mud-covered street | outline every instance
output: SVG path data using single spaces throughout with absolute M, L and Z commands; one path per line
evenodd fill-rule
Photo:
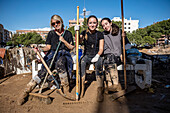
M 24 75 L 26 74 L 16 75 L 6 76 L 0 80 L 0 112 L 3 113 L 28 113 L 26 112 L 33 113 L 169 113 L 170 111 L 170 96 L 169 92 L 170 88 L 166 87 L 166 85 L 169 85 L 170 77 L 169 75 L 170 71 L 167 69 L 162 68 L 161 64 L 160 66 L 154 67 L 153 66 L 153 70 L 152 79 L 153 79 L 151 88 L 146 89 L 142 90 L 139 88 L 132 92 L 127 94 L 128 95 L 123 96 L 116 100 L 112 101 L 111 94 L 109 95 L 105 95 L 104 98 L 104 102 L 100 103 L 96 102 L 96 83 L 95 81 L 85 84 L 89 86 L 86 91 L 85 94 L 84 98 L 80 99 L 78 102 L 72 101 L 65 99 L 54 91 L 50 90 L 46 90 L 49 94 L 51 92 L 50 96 L 53 98 L 52 104 L 47 105 L 39 101 L 35 100 L 34 101 L 28 100 L 24 105 L 20 106 L 17 105 L 17 99 L 20 92 L 26 85 L 30 80 L 31 78 L 31 74 Z M 75 93 L 75 89 L 73 89 L 72 93 Z

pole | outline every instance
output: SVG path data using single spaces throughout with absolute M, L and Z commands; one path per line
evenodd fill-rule
M 126 73 L 126 63 L 125 50 L 125 41 L 124 28 L 124 19 L 123 6 L 123 0 L 121 0 L 121 8 L 122 22 L 122 31 L 123 45 L 123 55 L 124 69 L 124 78 L 125 90 L 127 88 L 127 84 Z
M 78 102 L 79 93 L 78 89 L 79 91 L 78 85 L 79 87 L 78 83 L 79 85 L 79 78 L 78 80 L 79 76 L 79 52 L 78 54 L 79 50 L 78 52 L 79 40 L 79 32 L 77 29 L 76 34 L 76 99 Z M 79 6 L 77 6 L 77 25 L 79 25 Z

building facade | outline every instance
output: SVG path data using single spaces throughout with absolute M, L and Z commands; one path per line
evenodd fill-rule
M 16 30 L 16 33 L 21 34 L 26 34 L 30 32 L 35 32 L 41 36 L 43 40 L 46 40 L 46 37 L 49 31 L 45 31 L 35 30 Z
M 124 31 L 131 33 L 135 30 L 137 30 L 139 27 L 139 20 L 132 20 L 130 16 L 130 20 L 124 19 Z M 121 21 L 122 23 L 122 19 L 119 18 L 121 17 L 115 17 L 111 20 L 116 22 L 117 21 Z
M 75 20 L 75 17 L 73 20 L 69 20 L 69 27 L 75 26 L 77 24 L 77 20 Z M 79 25 L 82 26 L 84 21 L 83 17 L 82 19 L 81 17 L 79 20 Z
M 170 43 L 170 34 L 168 35 L 161 35 L 161 37 L 156 40 L 156 44 L 159 45 L 169 45 Z
M 2 45 L 3 41 L 4 37 L 3 39 L 4 35 L 4 29 L 2 24 L 0 24 L 0 45 Z
M 7 30 L 6 28 L 5 30 L 2 24 L 0 24 L 0 45 L 1 47 L 5 46 L 8 41 L 12 39 L 12 32 Z
M 130 16 L 130 20 L 124 19 L 124 30 L 127 32 L 132 33 L 132 31 L 137 30 L 139 27 L 139 20 L 132 20 Z M 73 19 L 75 20 L 69 20 L 69 27 L 75 26 L 77 24 L 77 20 Z M 117 21 L 121 21 L 123 20 L 119 18 L 121 17 L 115 17 L 111 20 L 114 21 L 116 22 Z M 81 17 L 79 20 L 79 25 L 82 26 L 84 21 L 83 17 L 82 19 Z M 98 21 L 101 21 L 101 18 L 98 18 Z
M 69 27 L 75 26 L 77 24 L 77 20 L 75 20 L 75 17 L 73 20 L 69 20 Z M 84 18 L 80 18 L 79 21 L 79 25 L 82 26 L 84 21 Z M 101 18 L 98 18 L 98 21 L 101 21 Z

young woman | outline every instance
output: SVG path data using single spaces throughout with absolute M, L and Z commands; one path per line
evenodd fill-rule
M 81 71 L 82 83 L 82 89 L 81 98 L 84 94 L 84 86 L 86 71 L 86 66 L 91 64 L 94 63 L 95 67 L 96 80 L 97 80 L 98 85 L 97 92 L 98 90 L 97 101 L 103 101 L 103 78 L 104 80 L 103 71 L 103 61 L 101 56 L 103 52 L 104 42 L 104 38 L 102 33 L 96 30 L 96 29 L 98 25 L 98 20 L 96 16 L 92 15 L 88 17 L 87 21 L 88 29 L 82 32 L 80 36 L 80 40 L 84 40 L 84 47 L 85 45 L 84 51 L 84 55 L 82 59 L 81 60 L 80 67 Z
M 108 93 L 108 91 L 117 91 L 121 89 L 120 83 L 119 82 L 118 77 L 117 64 L 118 66 L 121 62 L 122 50 L 122 42 L 121 31 L 117 25 L 112 23 L 110 19 L 108 18 L 104 18 L 101 20 L 101 24 L 104 30 L 103 35 L 104 33 L 104 42 L 105 40 L 104 47 L 104 63 L 106 75 L 107 88 L 106 93 Z M 125 40 L 126 46 L 127 47 L 129 46 L 129 42 L 126 36 Z
M 61 83 L 61 86 L 63 89 L 64 94 L 69 93 L 69 87 L 68 74 L 71 76 L 72 69 L 73 65 L 73 61 L 70 54 L 70 49 L 71 51 L 74 47 L 73 38 L 71 32 L 67 30 L 64 30 L 64 26 L 63 21 L 61 17 L 57 15 L 52 15 L 50 23 L 52 28 L 53 26 L 54 30 L 52 30 L 48 33 L 46 41 L 46 46 L 43 48 L 38 48 L 43 51 L 48 51 L 48 52 L 44 58 L 44 59 L 48 66 L 50 65 L 51 61 L 59 43 L 61 41 L 58 51 L 51 69 L 52 70 L 56 69 L 59 75 Z M 31 92 L 38 83 L 39 85 L 41 81 L 42 82 L 47 72 L 45 67 L 42 65 L 41 69 L 38 73 L 38 76 L 32 80 L 31 81 L 27 86 L 27 88 L 22 92 L 18 101 L 18 104 L 21 105 L 24 103 L 26 97 L 28 96 L 29 92 Z M 34 49 L 35 52 L 38 50 Z

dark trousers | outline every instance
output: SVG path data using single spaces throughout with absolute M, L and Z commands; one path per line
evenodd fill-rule
M 53 64 L 50 70 L 52 70 L 56 69 L 58 73 L 62 73 L 67 72 L 66 63 L 67 61 L 65 56 L 61 56 L 61 58 L 60 56 L 58 60 L 54 60 Z M 44 60 L 46 63 L 48 67 L 49 67 L 52 60 L 53 59 L 54 51 L 52 51 L 48 53 L 47 54 L 44 58 Z M 44 65 L 42 65 L 41 69 L 38 73 L 38 75 L 41 80 L 44 79 L 47 72 L 46 67 L 45 69 Z
M 86 54 L 81 60 L 80 68 L 81 74 L 81 76 L 85 76 L 86 74 L 86 66 L 90 65 L 91 63 L 92 65 L 91 59 L 92 61 L 92 58 L 87 56 Z M 101 57 L 99 57 L 98 61 L 94 63 L 95 67 L 95 72 L 96 76 L 103 76 L 103 58 Z

